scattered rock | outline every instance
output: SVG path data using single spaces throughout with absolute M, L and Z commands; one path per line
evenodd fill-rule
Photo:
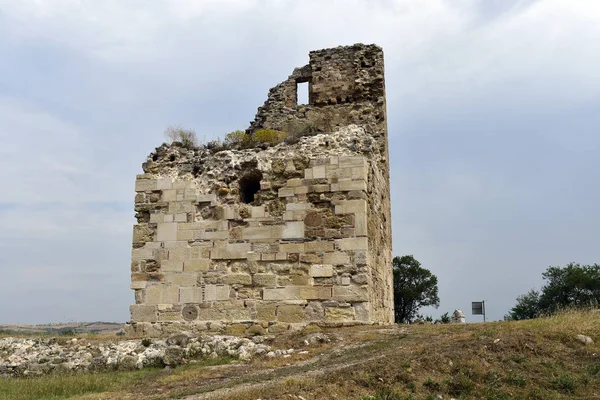
M 594 342 L 591 337 L 580 334 L 579 334 L 575 336 L 575 339 L 587 345 L 588 344 L 593 344 Z
M 331 342 L 331 340 L 329 336 L 323 333 L 313 333 L 306 338 L 304 342 L 306 346 L 314 345 L 323 343 L 327 343 Z

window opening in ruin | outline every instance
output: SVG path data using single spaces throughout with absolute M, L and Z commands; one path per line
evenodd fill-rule
M 308 104 L 309 102 L 309 83 L 307 82 L 298 82 L 297 85 L 297 104 L 301 105 L 304 104 Z
M 254 202 L 256 193 L 258 193 L 260 189 L 260 182 L 262 179 L 262 174 L 259 170 L 255 170 L 248 173 L 241 178 L 239 182 L 240 196 L 240 200 L 244 203 L 248 204 Z

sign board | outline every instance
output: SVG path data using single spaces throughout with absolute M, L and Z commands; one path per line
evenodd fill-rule
M 472 302 L 472 315 L 483 315 L 484 313 L 484 303 L 482 302 Z

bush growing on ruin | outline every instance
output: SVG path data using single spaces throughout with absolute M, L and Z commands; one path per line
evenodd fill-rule
M 400 323 L 409 323 L 413 321 L 417 315 L 418 310 L 422 307 L 427 306 L 439 307 L 439 302 L 437 282 L 437 277 L 428 270 L 420 266 L 421 264 L 411 255 L 407 255 L 402 257 L 394 257 L 393 262 L 394 290 L 395 322 Z
M 188 148 L 197 147 L 198 142 L 197 138 L 196 133 L 192 130 L 185 129 L 179 126 L 168 126 L 164 133 L 166 138 L 172 142 L 178 142 L 182 144 L 182 146 Z
M 286 133 L 270 129 L 260 129 L 250 135 L 246 134 L 244 131 L 238 130 L 228 133 L 221 145 L 216 147 L 227 149 L 235 148 L 238 149 L 244 149 L 262 145 L 265 144 L 271 146 L 281 143 L 287 136 Z
M 260 129 L 252 134 L 252 141 L 258 144 L 262 144 L 275 145 L 282 142 L 286 138 L 287 134 L 283 132 L 278 131 L 271 129 Z
M 243 148 L 250 147 L 252 143 L 251 136 L 246 134 L 243 130 L 237 130 L 227 134 L 224 141 L 225 144 L 231 147 L 239 147 Z

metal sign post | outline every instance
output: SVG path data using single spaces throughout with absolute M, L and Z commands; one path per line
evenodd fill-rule
M 485 307 L 485 301 L 480 301 L 482 302 L 472 302 L 472 315 L 483 315 L 484 322 L 486 322 Z

